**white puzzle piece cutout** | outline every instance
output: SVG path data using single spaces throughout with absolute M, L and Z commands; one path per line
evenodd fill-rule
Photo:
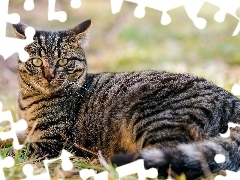
M 4 173 L 3 168 L 10 168 L 14 166 L 14 159 L 11 157 L 7 157 L 3 159 L 0 158 L 0 178 L 1 180 L 5 180 L 5 176 Z
M 194 2 L 190 0 L 172 0 L 168 1 L 158 0 L 159 1 L 151 0 L 125 0 L 136 4 L 137 6 L 134 12 L 135 17 L 141 18 L 145 16 L 145 8 L 151 8 L 162 12 L 162 16 L 160 22 L 164 25 L 171 23 L 171 17 L 167 12 L 171 10 L 180 7 L 184 7 L 188 16 L 197 28 L 202 29 L 206 26 L 207 22 L 205 19 L 197 16 L 204 3 L 208 2 L 216 6 L 220 9 L 214 16 L 215 21 L 220 22 L 224 21 L 227 13 L 239 20 L 239 18 L 236 14 L 236 10 L 240 7 L 240 1 L 236 0 L 225 1 L 217 0 L 195 0 Z M 23 48 L 31 42 L 35 33 L 34 29 L 30 27 L 26 29 L 25 33 L 27 38 L 23 40 L 15 38 L 10 38 L 6 37 L 6 24 L 9 23 L 14 24 L 20 22 L 20 17 L 18 13 L 8 14 L 8 10 L 9 0 L 0 0 L 0 54 L 6 59 L 16 52 L 18 52 L 21 60 L 25 62 L 28 58 L 28 55 Z M 53 162 L 60 159 L 62 160 L 62 166 L 63 170 L 68 171 L 72 169 L 73 165 L 69 158 L 72 154 L 63 149 L 61 157 L 49 160 L 44 160 L 44 165 L 46 172 L 37 175 L 33 175 L 33 167 L 31 164 L 27 164 L 23 167 L 23 171 L 26 176 L 25 180 L 47 180 L 51 179 L 49 172 L 48 165 Z M 0 137 L 2 140 L 13 139 L 13 145 L 14 149 L 20 149 L 23 147 L 19 143 L 16 137 L 17 132 L 25 130 L 27 128 L 25 120 L 20 120 L 15 123 L 12 118 L 10 111 L 2 112 L 2 105 L 0 102 L 0 122 L 5 121 L 9 121 L 12 129 L 8 132 L 0 132 Z M 143 161 L 139 160 L 132 163 L 116 168 L 120 178 L 133 173 L 137 173 L 140 179 L 144 179 L 147 177 L 153 178 L 157 176 L 157 171 L 154 169 L 144 170 Z M 55 7 L 57 0 L 48 0 L 48 16 L 49 20 L 58 20 L 62 22 L 66 21 L 67 15 L 65 11 L 55 11 Z M 87 179 L 91 175 L 99 179 L 108 179 L 108 171 L 97 174 L 92 170 L 84 169 L 79 172 L 80 177 Z M 9 168 L 14 165 L 14 161 L 12 157 L 7 157 L 0 160 L 0 180 L 6 180 L 3 172 L 3 168 Z M 113 14 L 120 12 L 124 0 L 111 0 L 110 1 Z M 235 173 L 227 170 L 227 176 L 225 177 L 219 175 L 215 179 L 219 178 L 226 179 L 240 179 L 240 173 Z M 24 5 L 24 9 L 28 11 L 34 10 L 34 0 L 25 0 Z M 70 4 L 72 8 L 79 8 L 81 5 L 81 0 L 71 0 Z M 216 162 L 220 163 L 225 161 L 225 157 L 221 154 L 217 154 L 215 157 Z M 236 35 L 240 32 L 240 24 L 239 22 L 233 34 Z M 232 90 L 235 95 L 237 91 L 239 85 L 235 85 Z M 229 122 L 228 127 L 234 127 L 239 126 L 238 124 L 230 123 Z M 225 135 L 225 137 L 229 137 L 230 133 L 230 128 Z
M 72 8 L 74 8 L 75 9 L 80 8 L 81 4 L 81 0 L 71 0 L 70 4 Z
M 236 11 L 240 6 L 240 1 L 236 0 L 225 1 L 217 0 L 194 0 L 196 1 L 188 0 L 170 0 L 166 1 L 162 0 L 154 1 L 156 0 L 125 0 L 126 1 L 131 2 L 137 4 L 137 6 L 134 12 L 134 15 L 139 18 L 141 18 L 145 16 L 145 7 L 160 11 L 162 12 L 161 23 L 163 25 L 167 25 L 171 22 L 171 18 L 167 11 L 183 6 L 185 9 L 189 18 L 193 21 L 194 24 L 197 28 L 202 29 L 207 25 L 207 23 L 206 19 L 197 16 L 200 10 L 205 2 L 208 2 L 218 7 L 219 7 L 220 10 L 216 13 L 214 17 L 215 21 L 220 22 L 224 21 L 225 19 L 226 14 L 229 14 L 236 18 L 240 22 L 240 18 L 236 15 Z M 115 0 L 110 0 L 112 12 L 114 14 L 120 12 L 124 0 Z M 238 23 L 238 24 L 232 35 L 235 36 L 239 33 L 240 29 L 240 23 Z
M 29 56 L 27 52 L 24 49 L 24 47 L 32 42 L 33 42 L 33 37 L 35 33 L 35 31 L 33 28 L 29 27 L 26 29 L 26 39 L 21 39 L 6 37 L 6 26 L 7 22 L 14 24 L 18 23 L 20 21 L 20 17 L 19 14 L 14 13 L 9 15 L 8 12 L 9 0 L 1 0 L 0 3 L 0 43 L 0 56 L 1 54 L 5 60 L 13 54 L 17 52 L 19 53 L 19 56 L 20 60 L 25 61 L 27 60 Z
M 34 9 L 34 0 L 25 0 L 24 4 L 24 8 L 25 10 L 30 11 Z
M 240 125 L 235 123 L 229 122 L 228 125 L 228 131 L 227 129 L 226 133 L 221 134 L 220 132 L 220 136 L 224 138 L 228 138 L 230 135 L 230 128 L 234 128 L 238 126 L 240 126 Z
M 231 93 L 237 96 L 240 96 L 240 85 L 236 83 L 232 86 Z
M 44 160 L 43 163 L 44 161 L 45 172 L 41 173 L 42 174 L 34 175 L 33 172 L 34 170 L 32 165 L 31 164 L 27 164 L 23 166 L 23 172 L 26 176 L 26 178 L 20 180 L 51 180 L 50 174 L 49 171 L 48 165 L 55 161 L 60 160 L 62 161 L 61 165 L 63 170 L 66 171 L 70 171 L 73 167 L 73 165 L 69 158 L 74 155 L 63 149 L 61 154 L 60 157 L 49 160 Z
M 7 132 L 0 132 L 0 139 L 2 140 L 13 139 L 13 148 L 17 150 L 21 149 L 23 146 L 24 145 L 20 145 L 17 137 L 17 133 L 20 131 L 23 131 L 27 129 L 27 122 L 24 120 L 23 119 L 19 120 L 16 122 L 13 121 L 12 115 L 10 111 L 2 111 L 2 104 L 0 101 L 0 123 L 6 121 L 8 121 L 9 122 L 11 126 L 11 130 Z M 4 127 L 0 128 L 3 129 L 4 129 Z
M 116 172 L 118 173 L 118 177 L 121 178 L 122 178 L 129 175 L 137 174 L 138 178 L 138 180 L 144 180 L 147 178 L 157 178 L 158 172 L 156 168 L 151 168 L 147 170 L 144 167 L 144 160 L 142 159 L 140 159 L 130 163 L 116 168 Z M 94 170 L 90 169 L 84 169 L 79 171 L 80 178 L 81 178 L 84 180 L 86 180 L 91 177 L 94 177 L 95 180 L 108 180 L 108 173 L 107 171 L 103 171 L 103 172 L 97 174 Z
M 55 9 L 56 0 L 48 0 L 49 4 L 48 5 L 48 20 L 50 21 L 56 19 L 54 20 L 59 20 L 61 22 L 65 22 L 67 19 L 67 15 L 65 11 L 60 11 L 56 12 Z

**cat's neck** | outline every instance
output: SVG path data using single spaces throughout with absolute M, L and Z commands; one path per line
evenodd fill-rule
M 25 106 L 28 106 L 34 103 L 35 102 L 43 100 L 49 100 L 55 98 L 63 98 L 67 100 L 67 99 L 74 100 L 74 101 L 79 99 L 81 101 L 85 100 L 85 99 L 87 95 L 88 94 L 93 92 L 93 90 L 90 90 L 92 85 L 93 80 L 96 76 L 96 74 L 87 74 L 86 79 L 83 85 L 77 89 L 69 89 L 49 94 L 43 93 L 39 91 L 36 90 L 30 86 L 24 83 L 21 83 L 21 81 L 23 80 L 19 79 L 20 83 L 19 100 L 20 102 L 24 102 Z

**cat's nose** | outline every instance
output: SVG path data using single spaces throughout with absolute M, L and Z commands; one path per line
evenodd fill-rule
M 53 76 L 50 74 L 46 75 L 45 77 L 49 83 L 51 82 L 54 77 L 55 76 Z
M 54 77 L 55 76 L 54 73 L 54 69 L 50 68 L 45 68 L 44 71 L 44 76 L 46 80 L 50 83 Z

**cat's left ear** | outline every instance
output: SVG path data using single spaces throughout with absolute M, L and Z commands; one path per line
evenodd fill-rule
M 87 20 L 83 22 L 71 29 L 71 31 L 73 31 L 75 35 L 76 40 L 79 41 L 82 46 L 85 46 L 87 44 L 88 36 L 89 29 L 91 25 L 91 20 Z
M 21 23 L 17 23 L 19 24 L 14 24 L 12 25 L 13 31 L 15 34 L 17 38 L 22 39 L 26 39 L 25 30 L 28 26 L 28 25 Z

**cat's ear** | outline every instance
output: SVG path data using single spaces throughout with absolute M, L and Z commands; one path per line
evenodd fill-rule
M 91 25 L 91 20 L 87 20 L 83 22 L 71 29 L 71 31 L 73 31 L 75 35 L 76 40 L 80 42 L 81 45 L 85 46 L 87 42 L 88 38 L 88 35 L 89 29 Z
M 19 24 L 14 24 L 12 25 L 13 31 L 15 34 L 17 38 L 22 39 L 26 39 L 25 30 L 28 26 L 28 25 L 21 23 L 17 23 Z

